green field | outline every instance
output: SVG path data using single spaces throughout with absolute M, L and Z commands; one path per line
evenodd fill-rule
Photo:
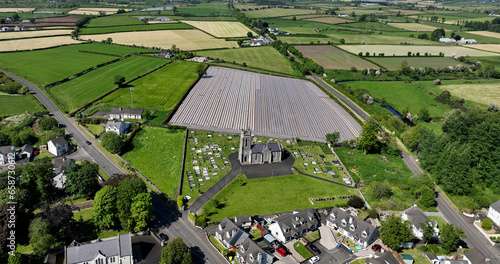
M 445 68 L 449 66 L 455 66 L 460 63 L 460 62 L 450 58 L 438 57 L 369 57 L 367 59 L 384 67 L 392 71 L 401 68 L 401 64 L 405 59 L 408 63 L 408 66 L 412 66 L 418 69 L 419 68 L 429 67 L 434 68 L 434 67 Z
M 19 95 L 21 96 L 14 95 L 0 94 L 0 116 L 7 116 L 19 114 L 26 112 L 26 111 L 31 112 L 37 112 L 45 109 L 30 95 L 24 96 L 26 95 Z
M 133 92 L 134 98 L 134 107 L 145 109 L 172 110 L 180 101 L 187 91 L 193 84 L 197 80 L 198 76 L 196 72 L 197 63 L 193 62 L 179 61 L 175 61 L 162 68 L 130 83 L 134 88 Z M 111 110 L 114 107 L 128 107 L 131 103 L 131 97 L 129 88 L 121 88 L 112 93 L 95 103 L 93 109 Z
M 178 7 L 177 9 L 177 13 L 186 13 L 191 14 L 195 16 L 230 16 L 231 12 L 228 8 L 226 3 L 224 2 L 214 2 L 210 3 L 202 3 L 192 7 L 187 6 L 183 7 Z
M 251 11 L 245 11 L 243 12 L 247 17 L 252 18 L 265 18 L 276 17 L 289 16 L 307 14 L 314 14 L 315 12 L 314 10 L 304 9 L 296 9 L 274 8 L 269 8 L 267 9 L 263 9 Z
M 155 52 L 149 49 L 137 47 L 133 47 L 114 44 L 113 45 L 98 43 L 90 43 L 92 44 L 87 44 L 73 45 L 72 47 L 76 48 L 79 51 L 99 53 L 109 54 L 119 56 L 135 53 L 148 52 Z
M 182 157 L 184 146 L 185 130 L 175 130 L 171 131 L 165 128 L 151 127 L 145 127 L 136 134 L 132 142 L 133 149 L 123 155 L 123 158 L 138 170 L 157 187 L 174 200 L 177 198 L 177 194 L 180 182 L 182 163 Z
M 479 60 L 482 64 L 483 65 L 489 64 L 493 64 L 497 70 L 500 70 L 500 56 L 493 56 L 489 57 L 469 57 L 474 60 Z
M 100 96 L 116 87 L 114 83 L 114 75 L 123 75 L 127 81 L 138 76 L 146 73 L 161 65 L 166 63 L 167 61 L 163 59 L 148 57 L 131 56 L 123 60 L 110 64 L 89 72 L 77 78 L 53 87 L 49 90 L 52 94 L 67 111 L 71 111 L 84 106 Z
M 410 112 L 418 115 L 421 108 L 426 108 L 432 117 L 442 117 L 445 112 L 451 110 L 450 106 L 438 102 L 434 100 L 434 96 L 430 95 L 429 92 L 435 90 L 434 92 L 439 93 L 432 81 L 417 81 L 409 83 L 406 83 L 402 81 L 384 82 L 368 81 L 362 81 L 358 82 L 353 82 L 346 84 L 352 88 L 363 88 L 368 90 L 373 97 L 377 100 L 384 98 L 394 109 L 400 113 L 407 107 Z
M 108 27 L 112 26 L 133 25 L 140 25 L 144 24 L 143 22 L 136 18 L 129 16 L 106 16 L 102 17 L 98 17 L 90 20 L 85 26 L 86 28 L 95 27 Z
M 269 27 L 278 28 L 283 31 L 289 32 L 291 34 L 319 34 L 314 30 L 317 28 L 323 29 L 328 28 L 333 28 L 334 26 L 328 24 L 320 23 L 309 21 L 299 20 L 295 21 L 287 19 L 268 19 L 265 21 L 269 23 Z
M 79 34 L 84 35 L 103 34 L 120 32 L 141 31 L 148 31 L 176 29 L 192 29 L 195 27 L 182 23 L 160 23 L 156 24 L 133 25 L 123 26 L 104 27 L 82 28 Z M 83 39 L 85 39 L 85 36 L 79 36 Z
M 244 62 L 249 66 L 271 71 L 280 72 L 287 74 L 293 74 L 293 70 L 290 65 L 283 56 L 272 47 L 266 46 L 268 47 L 251 47 L 236 49 L 227 49 L 204 51 L 195 52 L 201 56 L 209 56 L 213 58 L 223 58 L 227 62 L 231 62 L 234 60 L 237 64 L 241 64 Z
M 314 202 L 314 206 L 309 200 L 309 198 L 322 197 L 332 197 L 338 195 L 348 195 L 355 194 L 355 191 L 335 184 L 301 175 L 290 175 L 288 176 L 283 176 L 254 179 L 244 181 L 236 179 L 220 192 L 206 204 L 203 207 L 211 221 L 220 221 L 226 216 L 230 218 L 235 216 L 247 214 L 255 215 L 259 215 L 289 211 L 296 209 L 319 208 L 323 208 L 337 206 L 346 204 L 347 200 L 336 199 L 331 201 Z M 215 199 L 219 200 L 222 204 L 221 209 L 215 209 L 213 201 Z

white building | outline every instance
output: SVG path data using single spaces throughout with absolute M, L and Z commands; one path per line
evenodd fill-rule
M 378 228 L 367 222 L 362 220 L 341 208 L 335 207 L 331 209 L 331 210 L 326 220 L 326 225 L 342 235 L 348 238 L 359 245 L 365 248 L 374 242 L 378 237 Z
M 466 44 L 477 44 L 478 42 L 474 39 L 462 39 L 456 42 L 459 42 L 457 43 L 461 45 Z
M 439 38 L 439 42 L 449 44 L 453 44 L 457 42 L 455 39 L 451 38 Z
M 415 205 L 402 213 L 402 220 L 406 221 L 406 220 L 410 221 L 412 225 L 412 229 L 414 236 L 418 238 L 419 239 L 423 239 L 423 235 L 422 224 L 429 222 L 434 226 L 434 232 L 433 237 L 437 239 L 437 238 L 439 234 L 439 230 L 437 226 L 437 221 L 433 220 L 431 220 L 425 215 L 421 209 L 420 209 Z
M 499 200 L 494 203 L 490 205 L 487 216 L 489 218 L 497 225 L 500 226 L 500 200 Z
M 115 121 L 108 121 L 105 128 L 106 132 L 110 131 L 114 132 L 119 135 L 120 135 L 124 134 L 127 130 L 130 124 L 129 122 L 124 122 L 113 120 Z
M 21 159 L 26 158 L 31 158 L 31 156 L 33 153 L 33 146 L 29 145 L 30 144 L 25 144 L 24 146 L 19 149 L 18 157 Z
M 7 164 L 8 162 L 8 157 L 9 153 L 12 154 L 11 158 L 15 158 L 15 155 L 16 151 L 15 146 L 4 146 L 0 147 L 0 165 L 3 164 Z
M 67 169 L 71 164 L 72 159 L 67 159 L 64 157 L 53 158 L 54 168 L 53 167 L 54 172 L 54 176 L 55 175 L 52 180 L 52 185 L 57 188 L 60 189 L 64 189 L 67 181 L 67 177 L 66 177 L 65 173 Z
M 142 119 L 142 115 L 143 111 L 142 109 L 136 109 L 118 108 L 112 108 L 112 109 L 109 115 L 110 119 L 115 119 L 119 120 L 128 119 Z
M 61 156 L 65 153 L 69 151 L 69 149 L 67 141 L 62 137 L 58 137 L 51 140 L 48 143 L 47 142 L 49 154 L 50 153 L 56 156 Z
M 133 259 L 132 250 L 131 235 L 129 234 L 119 235 L 119 236 L 101 240 L 97 240 L 87 244 L 82 244 L 73 242 L 69 247 L 65 247 L 65 264 L 130 264 L 134 263 Z
M 316 209 L 306 209 L 304 210 L 300 210 L 294 211 L 290 213 L 286 213 L 272 220 L 268 227 L 269 230 L 272 236 L 278 240 L 283 243 L 287 243 L 292 240 L 300 237 L 306 233 L 315 230 L 319 227 L 320 223 L 316 215 Z

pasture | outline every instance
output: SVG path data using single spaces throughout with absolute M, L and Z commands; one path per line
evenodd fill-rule
M 156 127 L 145 127 L 134 136 L 132 143 L 132 149 L 121 156 L 126 160 L 154 184 L 158 188 L 175 201 L 180 183 L 185 134 L 185 130 L 172 130 Z
M 309 18 L 304 18 L 304 20 L 308 21 L 312 21 L 321 23 L 330 24 L 338 24 L 355 22 L 355 20 L 350 20 L 342 18 L 335 16 L 327 16 L 323 17 Z
M 100 51 L 103 44 L 80 44 L 42 50 L 6 53 L 0 53 L 0 66 L 20 76 L 40 85 L 46 85 L 72 76 L 77 73 L 94 66 L 103 63 L 116 59 L 115 56 L 79 52 L 79 49 L 95 49 Z M 112 45 L 107 45 L 107 47 L 120 47 Z
M 18 95 L 0 94 L 0 116 L 7 116 L 21 114 L 25 112 L 37 112 L 45 109 L 30 95 Z
M 133 92 L 134 96 L 134 107 L 144 109 L 173 110 L 178 103 L 192 85 L 198 78 L 196 71 L 197 63 L 182 61 L 175 61 L 152 73 L 133 81 L 129 85 L 134 87 Z M 94 104 L 94 108 L 105 110 L 110 110 L 114 107 L 129 107 L 131 103 L 130 90 L 126 87 L 117 90 L 103 98 Z
M 493 103 L 500 105 L 500 91 L 498 83 L 487 83 L 485 84 L 461 84 L 445 85 L 438 87 L 442 90 L 446 90 L 450 91 L 451 95 L 487 105 Z
M 460 56 L 497 56 L 497 54 L 489 52 L 477 50 L 459 46 L 428 46 L 406 45 L 339 45 L 338 47 L 352 53 L 357 54 L 360 52 L 364 53 L 369 52 L 372 54 L 376 54 L 383 53 L 387 56 L 393 56 L 391 55 L 402 56 L 406 56 L 408 52 L 424 54 L 426 52 L 433 55 L 437 55 L 442 51 L 447 58 L 453 55 Z
M 348 70 L 354 67 L 359 69 L 374 68 L 378 68 L 378 66 L 357 56 L 351 54 L 332 46 L 319 46 L 315 45 L 313 46 L 295 46 L 303 55 L 313 60 L 322 66 L 326 69 L 343 69 Z
M 299 20 L 296 21 L 284 19 L 269 19 L 265 21 L 268 22 L 270 27 L 278 28 L 281 30 L 288 32 L 292 34 L 318 34 L 315 30 L 317 28 L 330 28 L 333 26 L 327 24 L 319 23 L 311 21 Z
M 388 23 L 388 25 L 398 28 L 400 28 L 409 31 L 432 31 L 436 29 L 436 27 L 431 26 L 423 24 L 415 23 Z
M 109 37 L 113 39 L 113 43 L 151 47 L 158 47 L 168 49 L 173 45 L 174 45 L 183 50 L 195 50 L 206 49 L 227 48 L 238 47 L 238 44 L 234 41 L 226 41 L 222 39 L 217 39 L 198 30 L 158 30 L 160 31 L 146 32 L 148 31 L 138 32 L 127 32 L 93 35 L 88 35 L 87 38 L 98 41 L 105 40 Z
M 123 75 L 127 81 L 138 76 L 146 73 L 161 65 L 166 63 L 167 61 L 163 59 L 146 57 L 132 56 L 117 62 L 110 64 L 89 72 L 81 76 L 64 83 L 55 86 L 49 89 L 51 93 L 67 111 L 71 111 L 80 108 L 94 100 L 100 96 L 116 87 L 114 83 L 114 75 Z
M 193 88 L 170 121 L 172 125 L 186 126 L 191 129 L 195 129 L 226 132 L 231 133 L 247 129 L 260 136 L 286 138 L 298 138 L 311 141 L 325 141 L 325 135 L 334 131 L 339 131 L 341 141 L 358 137 L 361 129 L 360 125 L 342 108 L 311 82 L 302 80 L 272 76 L 218 67 L 209 67 L 207 74 Z
M 224 2 L 213 2 L 209 3 L 200 3 L 195 6 L 182 6 L 177 9 L 179 13 L 186 13 L 191 14 L 195 16 L 230 16 L 231 12 L 228 8 L 226 3 Z
M 248 66 L 270 71 L 281 72 L 287 74 L 292 74 L 293 70 L 290 65 L 282 55 L 275 49 L 269 46 L 263 47 L 251 47 L 236 49 L 226 49 L 203 51 L 196 52 L 197 55 L 202 56 L 209 56 L 213 58 L 222 58 L 226 62 L 230 63 L 234 61 L 238 64 L 245 62 Z
M 450 66 L 455 66 L 460 63 L 460 62 L 450 58 L 436 57 L 402 57 L 404 58 L 398 57 L 371 57 L 367 59 L 372 61 L 392 71 L 401 68 L 401 63 L 406 60 L 409 66 L 412 66 L 416 68 L 432 67 L 432 68 L 436 67 L 443 68 Z
M 182 23 L 176 23 L 175 22 L 171 23 L 145 24 L 139 25 L 115 26 L 111 27 L 104 27 L 82 28 L 80 31 L 80 38 L 85 39 L 88 37 L 83 35 L 99 34 L 103 34 L 120 32 L 143 31 L 167 30 L 182 29 L 192 29 L 193 27 L 189 25 Z
M 314 14 L 315 12 L 314 10 L 302 9 L 294 9 L 274 8 L 266 8 L 268 9 L 264 9 L 249 11 L 243 11 L 244 14 L 249 18 L 266 18 L 279 17 L 290 16 L 308 14 Z
M 30 50 L 43 49 L 47 48 L 60 46 L 64 45 L 81 43 L 81 42 L 70 38 L 69 36 L 56 36 L 54 37 L 40 37 L 35 40 L 31 39 L 22 39 L 8 40 L 2 41 L 0 47 L 0 51 L 6 52 L 7 51 L 19 51 Z
M 0 40 L 16 39 L 31 38 L 38 37 L 57 36 L 66 35 L 70 35 L 72 30 L 38 30 L 34 31 L 24 31 L 4 32 L 0 34 Z M 31 40 L 34 41 L 36 40 Z
M 252 30 L 242 24 L 238 22 L 230 22 L 208 21 L 182 21 L 182 22 L 190 25 L 208 33 L 214 36 L 219 38 L 234 37 L 247 37 L 247 32 L 251 32 L 255 35 L 257 34 Z
M 89 21 L 85 26 L 86 27 L 108 27 L 112 26 L 131 25 L 140 25 L 144 24 L 143 22 L 136 18 L 129 16 L 118 16 L 114 15 L 116 16 L 107 16 L 94 18 Z

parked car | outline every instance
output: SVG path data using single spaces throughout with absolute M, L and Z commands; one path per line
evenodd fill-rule
M 320 255 L 321 253 L 321 252 L 315 245 L 311 244 L 309 247 L 315 254 Z
M 310 264 L 311 263 L 315 263 L 319 261 L 320 260 L 319 256 L 313 256 L 313 257 L 309 259 Z
M 277 247 L 276 248 L 276 252 L 277 252 L 284 257 L 287 255 L 287 251 L 281 247 L 279 246 Z
M 160 233 L 159 236 L 163 241 L 167 241 L 168 240 L 168 236 L 166 234 L 162 233 Z
M 378 244 L 373 245 L 371 248 L 373 251 L 379 251 L 380 252 L 382 248 L 382 246 Z

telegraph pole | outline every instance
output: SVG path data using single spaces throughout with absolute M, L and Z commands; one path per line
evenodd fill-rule
M 133 110 L 133 87 L 130 87 L 131 96 L 131 100 L 132 108 Z

